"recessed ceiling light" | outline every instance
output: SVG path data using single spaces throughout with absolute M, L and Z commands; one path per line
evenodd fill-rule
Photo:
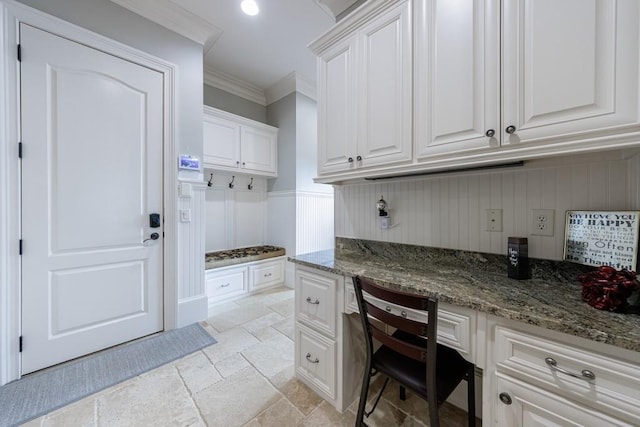
M 255 0 L 243 0 L 241 4 L 241 8 L 244 13 L 250 16 L 254 16 L 258 14 L 259 12 L 259 8 Z

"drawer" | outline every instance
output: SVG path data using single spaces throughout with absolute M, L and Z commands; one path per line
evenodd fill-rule
M 236 269 L 223 272 L 206 272 L 205 279 L 206 294 L 209 298 L 210 302 L 214 302 L 219 299 L 223 299 L 227 297 L 231 297 L 245 292 L 246 274 L 247 268 L 240 269 Z
M 439 343 L 456 350 L 466 359 L 475 363 L 475 356 L 473 339 L 476 328 L 476 314 L 474 310 L 442 303 L 438 303 L 438 326 L 437 334 Z M 404 312 L 407 318 L 426 323 L 428 318 L 425 313 L 418 310 L 404 308 L 378 299 L 371 296 L 371 300 L 377 306 L 389 311 L 394 314 L 400 315 Z M 344 312 L 348 314 L 356 312 L 359 313 L 353 283 L 349 281 L 345 287 L 345 303 Z
M 335 338 L 336 334 L 337 300 L 337 293 L 340 288 L 340 283 L 343 279 L 343 276 L 328 274 L 311 273 L 303 270 L 297 269 L 296 274 L 296 285 L 295 289 L 296 307 L 296 318 L 300 321 L 320 332 L 325 334 L 331 338 Z
M 284 282 L 284 259 L 277 259 L 279 260 L 265 262 L 255 265 L 251 265 L 249 268 L 250 283 L 249 290 L 252 291 L 279 284 Z
M 607 413 L 612 414 L 633 424 L 640 425 L 640 366 L 582 349 L 501 326 L 496 326 L 495 357 L 498 371 L 523 380 L 535 385 Z M 589 372 L 593 373 L 593 378 L 589 378 Z
M 310 386 L 332 400 L 336 398 L 336 365 L 337 361 L 336 356 L 336 345 L 335 341 L 331 340 L 309 328 L 297 323 L 295 335 L 296 353 L 295 357 L 296 371 L 297 375 Z

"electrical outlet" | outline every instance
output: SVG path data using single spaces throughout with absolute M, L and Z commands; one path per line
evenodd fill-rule
M 532 214 L 531 235 L 546 236 L 554 236 L 554 210 L 550 209 L 533 209 Z
M 487 209 L 486 212 L 487 222 L 486 226 L 486 230 L 492 232 L 501 232 L 503 227 L 502 218 L 502 209 Z

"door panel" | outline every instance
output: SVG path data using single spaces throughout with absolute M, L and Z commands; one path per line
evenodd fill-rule
M 117 344 L 162 330 L 163 324 L 162 297 L 162 239 L 142 243 L 153 232 L 163 233 L 161 228 L 149 229 L 149 213 L 162 213 L 163 75 L 157 72 L 21 23 L 20 36 L 23 53 L 21 65 L 21 100 L 24 153 L 22 168 L 22 232 L 24 247 L 22 262 L 22 320 L 24 343 L 22 362 L 23 374 Z
M 639 36 L 637 23 L 640 16 L 639 2 L 632 0 L 611 1 L 601 0 L 519 0 L 505 2 L 504 12 L 503 65 L 503 144 L 514 144 L 554 137 L 569 137 L 574 139 L 607 130 L 610 135 L 613 128 L 637 127 L 639 123 L 638 96 L 638 81 L 639 53 L 637 47 Z M 506 126 L 516 126 L 516 132 L 510 135 L 504 132 Z

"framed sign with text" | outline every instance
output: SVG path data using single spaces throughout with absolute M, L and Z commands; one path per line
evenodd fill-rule
M 609 266 L 619 269 L 636 270 L 637 260 L 640 211 L 566 211 L 564 260 L 581 264 L 595 266 Z

